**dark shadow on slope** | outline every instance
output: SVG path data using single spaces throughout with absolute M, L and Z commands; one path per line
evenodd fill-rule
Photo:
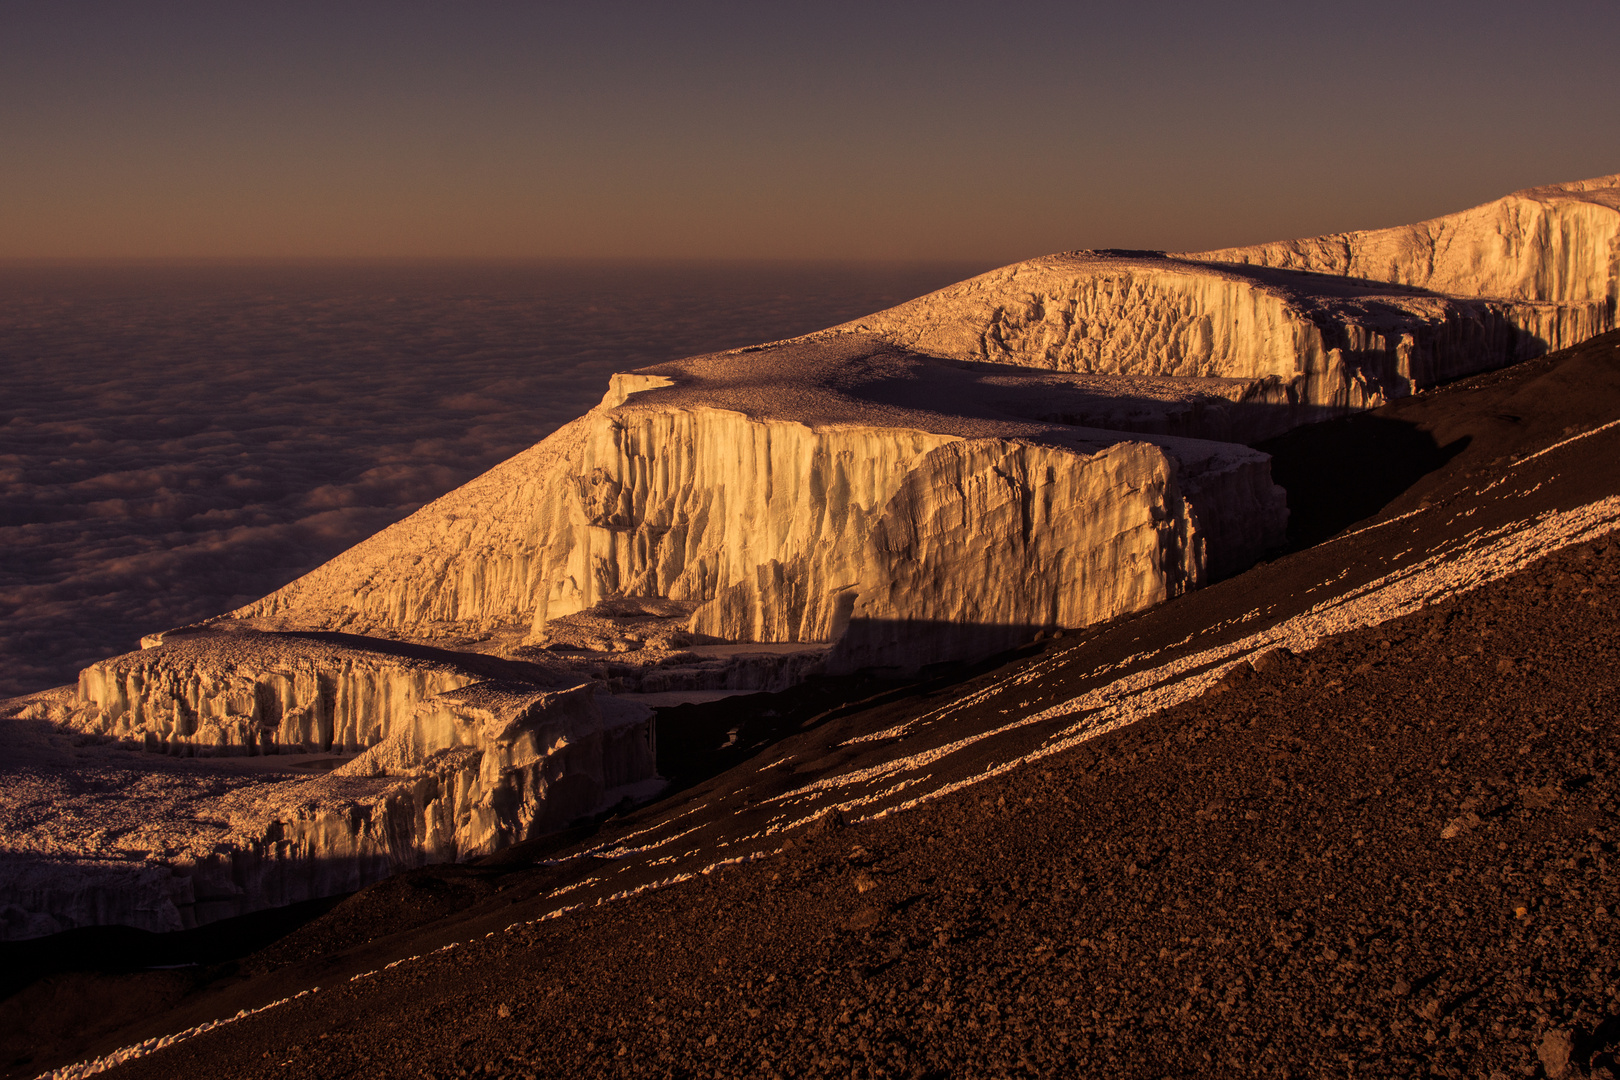
M 1040 645 L 1028 645 L 968 663 L 950 662 L 931 665 L 908 678 L 889 672 L 867 670 L 849 675 L 817 677 L 783 692 L 740 695 L 710 702 L 657 709 L 658 736 L 657 761 L 659 773 L 672 782 L 662 798 L 719 775 L 760 754 L 774 744 L 847 715 L 881 707 L 910 698 L 928 697 L 1039 651 Z
M 1057 623 L 1040 624 L 1019 622 L 995 623 L 912 618 L 885 619 L 854 617 L 827 657 L 829 672 L 873 671 L 899 678 L 910 678 L 941 665 L 952 663 L 972 664 L 992 657 L 1007 656 L 1062 629 Z
M 70 930 L 42 938 L 0 943 L 0 1002 L 34 981 L 45 976 L 72 972 L 133 973 L 153 969 L 176 969 L 224 964 L 258 950 L 333 908 L 342 896 L 312 900 L 258 912 L 188 930 L 158 933 L 121 926 L 98 926 Z
M 156 933 L 119 926 L 87 927 L 36 939 L 0 943 L 0 1074 L 30 1076 L 73 1060 L 100 1039 L 173 1008 L 200 991 L 215 991 L 239 978 L 241 961 L 331 911 L 344 897 L 329 897 L 262 911 L 184 931 Z
M 1444 466 L 1467 447 L 1470 440 L 1466 435 L 1443 446 L 1415 424 L 1368 413 L 1306 426 L 1254 445 L 1272 456 L 1272 479 L 1286 490 L 1289 509 L 1288 550 L 1298 550 L 1315 545 L 1353 524 L 1374 515 L 1425 476 Z
M 1566 350 L 1507 367 L 1466 376 L 1424 393 L 1397 400 L 1375 411 L 1311 425 L 1252 445 L 1273 456 L 1272 478 L 1287 490 L 1290 509 L 1289 549 L 1302 550 L 1375 515 L 1398 500 L 1410 510 L 1448 478 L 1470 475 L 1489 483 L 1514 458 L 1614 420 L 1620 405 L 1620 331 L 1611 331 Z

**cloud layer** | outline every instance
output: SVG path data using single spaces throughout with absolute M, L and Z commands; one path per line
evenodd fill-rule
M 226 611 L 272 590 L 538 439 L 599 401 L 610 373 L 685 355 L 801 333 L 882 308 L 983 268 L 970 266 L 548 266 L 8 267 L 0 274 L 0 541 L 0 697 L 69 682 L 86 663 L 135 647 L 139 635 Z

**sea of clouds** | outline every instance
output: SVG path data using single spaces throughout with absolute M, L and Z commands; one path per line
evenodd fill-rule
M 549 433 L 599 401 L 610 373 L 687 355 L 803 333 L 874 311 L 984 269 L 976 266 L 626 265 L 389 265 L 358 266 L 0 266 L 0 698 L 69 682 L 89 662 L 134 648 L 142 634 L 229 611 L 285 583 Z

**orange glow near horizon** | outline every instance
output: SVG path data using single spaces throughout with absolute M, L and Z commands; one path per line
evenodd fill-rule
M 1620 72 L 1606 54 L 1620 27 L 1613 5 L 1571 3 L 1537 14 L 1545 32 L 1526 40 L 1514 5 L 1376 6 L 1351 14 L 1179 4 L 1136 14 L 1074 4 L 823 6 L 779 11 L 731 4 L 607 4 L 585 14 L 546 4 L 285 6 L 263 11 L 203 5 L 21 4 L 0 10 L 0 258 L 582 258 L 1016 259 L 1076 247 L 1202 248 L 1397 224 L 1456 210 L 1523 187 L 1616 171 Z

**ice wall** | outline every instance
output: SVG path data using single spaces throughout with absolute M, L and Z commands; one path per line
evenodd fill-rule
M 353 752 L 381 741 L 396 725 L 409 720 L 420 701 L 475 680 L 476 676 L 449 663 L 336 646 L 315 638 L 256 634 L 177 635 L 161 645 L 91 664 L 79 674 L 78 695 L 83 706 L 74 716 L 74 727 L 91 733 L 139 740 L 154 748 L 208 756 L 247 755 L 291 750 Z
M 1071 253 L 1035 259 L 990 272 L 844 326 L 844 331 L 875 333 L 920 352 L 959 359 L 1021 364 L 1058 370 L 1186 377 L 1293 377 L 1310 327 L 1284 297 L 1255 286 L 1252 280 L 1149 254 Z
M 1185 259 L 1275 267 L 1407 285 L 1449 295 L 1547 302 L 1607 313 L 1611 330 L 1616 297 L 1620 294 L 1620 174 L 1583 181 L 1528 189 L 1464 211 L 1410 225 L 1332 234 L 1313 238 L 1186 254 Z
M 818 429 L 802 423 L 753 418 L 731 409 L 684 408 L 630 410 L 592 425 L 578 461 L 578 503 L 571 527 L 553 539 L 547 592 L 535 609 L 542 618 L 568 614 L 614 594 L 653 595 L 704 603 L 691 622 L 697 632 L 742 641 L 822 641 L 831 632 L 831 598 L 855 577 L 871 524 L 907 475 L 929 451 L 952 440 L 950 436 L 899 427 L 837 425 Z M 740 588 L 752 597 L 740 604 L 724 599 Z
M 1025 643 L 1033 632 L 1089 625 L 1162 602 L 1218 574 L 1241 568 L 1281 537 L 1287 520 L 1264 455 L 1188 441 L 1169 448 L 1138 442 L 1121 443 L 1094 455 L 1079 455 L 1048 447 L 977 439 L 946 445 L 909 473 L 868 538 L 862 576 L 848 592 L 850 622 L 829 658 L 829 671 L 875 666 L 912 670 L 941 659 L 984 654 Z
M 574 450 L 548 484 L 531 486 L 535 503 L 518 517 L 526 529 L 503 544 L 489 542 L 490 518 L 436 505 L 342 557 L 344 576 L 364 585 L 332 588 L 340 567 L 326 568 L 239 613 L 344 626 L 418 627 L 457 616 L 476 625 L 542 626 L 615 596 L 657 596 L 695 603 L 692 631 L 731 641 L 827 642 L 840 636 L 855 606 L 930 581 L 933 599 L 917 599 L 904 615 L 872 607 L 872 617 L 990 620 L 1013 627 L 1083 625 L 1155 602 L 1223 569 L 1243 565 L 1280 540 L 1286 515 L 1263 456 L 1217 444 L 1164 445 L 1094 431 L 1078 444 L 986 439 L 899 425 L 809 424 L 705 406 L 655 405 L 599 409 L 568 434 Z M 890 524 L 933 504 L 924 492 L 954 490 L 963 483 L 997 491 L 996 513 L 977 503 L 955 505 L 954 545 L 916 546 L 887 546 Z M 1250 477 L 1249 485 L 1182 483 L 1187 468 L 1200 472 L 1236 471 Z M 991 577 L 971 560 L 987 549 L 1006 555 Z M 520 559 L 530 572 L 523 585 L 500 572 Z M 1192 521 L 1240 521 L 1243 527 L 1193 529 Z M 1127 548 L 1141 556 L 1115 560 L 1111 553 Z M 951 449 L 972 441 L 973 453 Z
M 589 683 L 557 691 L 522 684 L 483 681 L 427 698 L 381 742 L 334 771 L 334 776 L 394 780 L 389 793 L 410 796 L 407 812 L 391 824 L 387 842 L 426 861 L 446 861 L 484 854 L 565 826 L 570 822 L 612 804 L 608 793 L 625 791 L 656 779 L 654 731 L 650 709 L 601 693 Z
M 474 658 L 470 668 L 441 658 L 401 657 L 393 643 L 379 642 L 382 651 L 238 630 L 189 636 L 96 665 L 81 677 L 81 695 L 34 719 L 79 735 L 56 767 L 66 785 L 50 797 L 50 821 L 36 820 L 27 788 L 50 782 L 49 769 L 30 761 L 0 810 L 0 829 L 9 839 L 0 863 L 0 937 L 34 936 L 76 926 L 113 924 L 168 930 L 355 889 L 406 868 L 475 857 L 560 828 L 630 797 L 645 797 L 658 785 L 652 711 L 601 692 L 595 684 L 561 688 L 485 676 L 493 658 Z M 94 783 L 98 760 L 126 774 L 116 782 Z
M 1150 254 L 1071 253 L 1015 264 L 837 328 L 840 333 L 876 334 L 907 348 L 939 356 L 1065 371 L 1181 378 L 1252 379 L 1259 399 L 1276 408 L 1254 415 L 1236 436 L 1251 442 L 1315 420 L 1371 407 L 1459 375 L 1494 368 L 1582 341 L 1612 326 L 1612 302 L 1553 303 L 1532 299 L 1488 300 L 1442 296 L 1388 286 L 1317 279 L 1291 270 L 1229 266 Z

